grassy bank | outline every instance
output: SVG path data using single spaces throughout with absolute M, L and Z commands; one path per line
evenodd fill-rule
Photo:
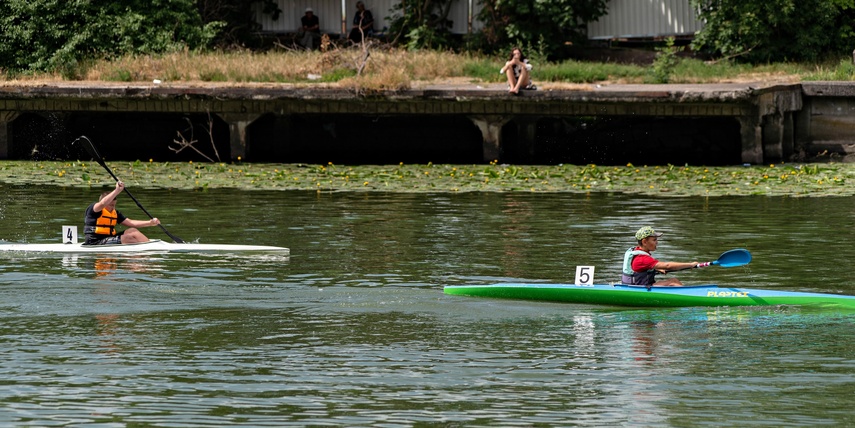
M 395 192 L 570 192 L 574 193 L 613 192 L 662 196 L 714 196 L 737 195 L 797 196 L 855 196 L 855 164 L 840 164 L 774 165 L 734 167 L 661 166 L 581 166 L 567 165 L 545 166 L 481 165 L 408 165 L 362 166 L 279 164 L 231 164 L 137 162 L 110 162 L 110 168 L 130 187 L 197 190 L 220 188 L 237 188 L 251 190 L 366 191 Z M 113 183 L 106 171 L 95 162 L 64 162 L 0 161 L 0 183 L 14 185 L 48 185 L 74 187 L 111 187 Z
M 154 56 L 132 56 L 81 64 L 73 74 L 74 80 L 116 82 L 151 82 L 156 79 L 165 82 L 178 82 L 330 84 L 338 86 L 356 86 L 383 89 L 402 89 L 414 86 L 421 82 L 433 82 L 451 78 L 468 79 L 473 82 L 499 82 L 505 78 L 497 73 L 506 59 L 498 56 L 486 56 L 475 53 L 460 53 L 429 51 L 411 51 L 374 47 L 366 61 L 363 50 L 356 48 L 332 48 L 325 51 L 311 52 L 288 50 L 262 52 L 240 51 L 198 53 L 186 51 Z M 784 63 L 761 65 L 748 65 L 729 62 L 708 63 L 695 59 L 681 59 L 668 70 L 670 83 L 710 83 L 743 81 L 855 80 L 855 68 L 849 59 L 820 64 L 802 64 Z M 555 63 L 538 60 L 535 54 L 534 80 L 542 84 L 586 84 L 602 82 L 635 83 L 653 83 L 653 66 L 626 65 L 613 63 L 566 61 Z M 63 81 L 64 77 L 54 74 L 40 74 L 21 76 L 7 76 L 0 71 L 0 81 Z M 362 73 L 357 77 L 357 72 L 362 66 Z

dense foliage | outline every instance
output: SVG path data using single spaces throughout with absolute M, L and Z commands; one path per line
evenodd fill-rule
M 254 44 L 253 39 L 257 31 L 262 30 L 261 25 L 256 21 L 255 10 L 270 16 L 274 20 L 278 20 L 282 12 L 276 0 L 195 0 L 202 20 L 203 24 L 216 23 L 223 23 L 223 27 L 215 42 L 221 46 L 250 46 Z
M 392 9 L 393 15 L 390 27 L 390 32 L 393 36 L 393 43 L 405 45 L 410 49 L 429 48 L 445 48 L 453 45 L 451 30 L 453 22 L 447 18 L 454 0 L 409 0 L 395 4 Z
M 532 45 L 539 42 L 543 44 L 542 53 L 549 55 L 557 53 L 565 46 L 585 40 L 587 23 L 607 14 L 607 0 L 479 0 L 483 7 L 478 16 L 479 20 L 485 24 L 481 32 L 485 46 L 503 49 L 511 45 Z
M 125 0 L 120 2 L 101 0 L 3 0 L 0 4 L 0 68 L 10 72 L 35 71 L 59 71 L 72 79 L 78 71 L 80 62 L 87 59 L 132 54 L 147 54 L 187 48 L 193 49 L 202 47 L 214 40 L 223 24 L 217 21 L 203 24 L 195 0 Z
M 536 47 L 540 54 L 553 55 L 564 47 L 584 40 L 587 23 L 607 13 L 606 0 L 477 0 L 482 9 L 476 18 L 484 25 L 469 41 L 469 47 L 487 52 L 506 51 L 511 46 Z M 390 31 L 394 37 L 394 41 L 410 48 L 446 48 L 456 43 L 450 32 L 453 23 L 448 16 L 454 0 L 406 0 L 395 5 Z
M 276 0 L 124 0 L 120 2 L 103 0 L 0 0 L 0 73 L 59 72 L 67 78 L 81 78 L 87 60 L 202 49 L 214 46 L 253 46 L 253 37 L 261 28 L 255 20 L 255 9 L 276 19 L 281 13 Z M 706 26 L 694 39 L 693 48 L 716 56 L 735 57 L 753 62 L 820 60 L 849 54 L 855 46 L 855 0 L 690 0 Z M 466 48 L 489 53 L 508 52 L 510 46 L 521 46 L 528 56 L 536 60 L 565 58 L 562 49 L 584 42 L 586 24 L 608 13 L 607 0 L 477 0 L 481 7 L 477 18 L 476 33 L 467 38 Z M 450 32 L 453 22 L 448 18 L 451 6 L 460 0 L 408 0 L 395 3 L 388 33 L 392 42 L 413 49 L 446 49 L 460 46 L 461 39 Z M 672 68 L 665 55 L 660 55 L 663 74 L 656 81 L 668 80 L 664 71 Z
M 696 37 L 693 43 L 695 49 L 718 55 L 740 57 L 753 62 L 791 60 L 817 60 L 826 55 L 836 55 L 849 52 L 855 47 L 855 32 L 853 26 L 855 15 L 855 0 L 692 0 L 693 5 L 699 9 L 699 16 L 705 23 L 705 27 Z

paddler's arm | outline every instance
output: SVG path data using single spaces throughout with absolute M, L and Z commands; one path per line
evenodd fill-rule
M 99 212 L 103 210 L 107 204 L 117 197 L 124 189 L 124 183 L 120 181 L 116 181 L 116 188 L 108 194 L 106 195 L 94 205 L 93 209 L 95 212 Z
M 148 220 L 135 220 L 126 218 L 121 224 L 127 227 L 132 227 L 137 228 L 154 226 L 160 224 L 159 219 L 155 218 Z
M 654 267 L 655 270 L 665 273 L 668 272 L 690 269 L 697 267 L 698 263 L 697 261 L 693 262 L 684 263 L 680 262 L 658 262 Z

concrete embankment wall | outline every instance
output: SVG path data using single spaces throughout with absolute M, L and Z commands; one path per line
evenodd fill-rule
M 304 163 L 472 163 L 497 161 L 509 163 L 684 164 L 719 165 L 836 158 L 844 158 L 855 143 L 855 90 L 848 83 L 809 82 L 800 84 L 767 86 L 747 84 L 707 85 L 620 85 L 596 87 L 585 90 L 538 90 L 512 96 L 501 85 L 487 86 L 431 87 L 400 92 L 362 95 L 339 89 L 283 86 L 219 86 L 58 84 L 46 86 L 0 86 L 0 159 L 81 159 L 86 155 L 68 143 L 83 134 L 97 142 L 106 156 L 115 160 L 199 161 L 204 160 Z

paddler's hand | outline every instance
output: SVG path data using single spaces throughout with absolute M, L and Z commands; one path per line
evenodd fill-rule
M 160 225 L 160 222 L 158 218 L 152 218 L 149 222 L 150 226 Z
M 120 191 L 121 192 L 124 188 L 125 186 L 123 182 L 121 181 L 117 181 L 116 184 L 116 189 Z

